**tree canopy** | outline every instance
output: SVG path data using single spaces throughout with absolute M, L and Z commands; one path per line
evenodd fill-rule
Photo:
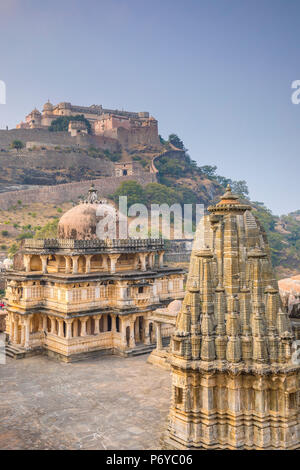
M 85 115 L 78 115 L 74 116 L 61 116 L 51 122 L 51 124 L 48 129 L 49 131 L 53 132 L 64 131 L 68 131 L 69 122 L 72 121 L 80 121 L 84 122 L 87 128 L 89 135 L 91 132 L 91 125 L 89 121 L 83 116 Z

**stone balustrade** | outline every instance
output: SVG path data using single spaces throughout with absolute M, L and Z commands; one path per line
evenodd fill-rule
M 137 250 L 159 250 L 164 249 L 164 240 L 160 239 L 153 239 L 111 239 L 103 240 L 99 239 L 85 240 L 61 239 L 29 239 L 25 240 L 24 248 L 27 249 L 59 250 L 70 249 L 99 249 L 104 251 L 108 251 L 112 249 L 117 249 L 130 251 Z

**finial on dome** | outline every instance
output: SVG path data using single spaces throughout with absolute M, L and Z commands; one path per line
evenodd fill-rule
M 94 184 L 91 184 L 91 185 L 88 191 L 88 194 L 85 200 L 83 201 L 86 203 L 96 203 L 100 201 L 98 201 L 98 197 L 97 190 L 95 188 Z

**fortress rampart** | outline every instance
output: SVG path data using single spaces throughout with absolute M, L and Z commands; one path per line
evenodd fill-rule
M 129 176 L 113 177 L 108 177 L 56 185 L 52 186 L 39 186 L 36 188 L 25 190 L 11 191 L 0 194 L 0 209 L 6 210 L 15 205 L 20 201 L 24 204 L 28 204 L 36 202 L 46 202 L 58 204 L 71 200 L 76 201 L 78 197 L 86 193 L 93 183 L 98 191 L 99 196 L 106 197 L 116 191 L 116 190 L 122 182 L 130 180 L 135 180 L 144 185 L 156 181 L 155 175 L 151 173 L 140 173 L 138 174 Z

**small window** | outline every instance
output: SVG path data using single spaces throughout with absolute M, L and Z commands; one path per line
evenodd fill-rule
M 175 403 L 176 405 L 184 403 L 183 402 L 183 389 L 180 387 L 175 387 Z
M 143 293 L 143 287 L 138 287 L 138 293 Z

